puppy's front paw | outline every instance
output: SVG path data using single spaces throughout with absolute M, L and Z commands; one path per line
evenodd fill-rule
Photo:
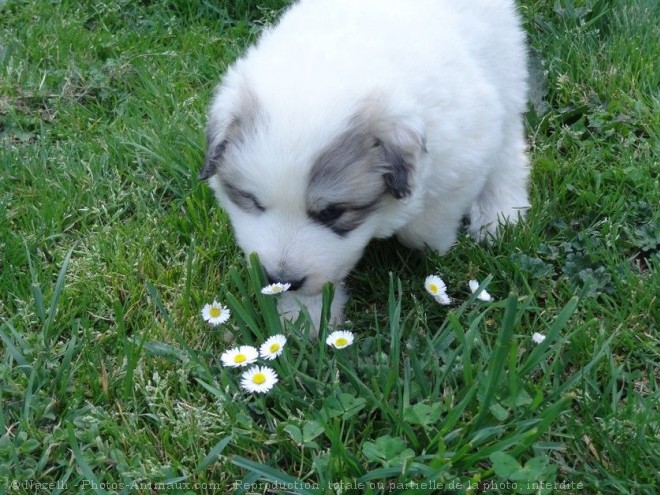
M 311 320 L 312 324 L 310 331 L 310 337 L 315 338 L 318 336 L 322 313 L 322 309 L 323 299 L 322 294 L 311 296 L 302 295 L 295 292 L 287 292 L 282 294 L 278 301 L 278 310 L 281 317 L 292 321 L 296 321 L 302 308 L 306 308 Z M 348 296 L 342 284 L 338 284 L 335 288 L 335 291 L 330 310 L 330 325 L 335 326 L 344 322 L 344 309 Z

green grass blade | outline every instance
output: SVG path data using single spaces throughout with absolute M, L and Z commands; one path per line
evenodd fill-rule
M 251 343 L 255 342 L 254 338 L 264 339 L 264 332 L 262 328 L 257 322 L 248 309 L 246 309 L 243 303 L 231 293 L 228 293 L 224 296 L 228 306 L 231 310 L 247 328 L 251 333 L 251 335 L 242 335 L 243 338 L 248 339 Z
M 278 334 L 282 332 L 282 325 L 280 317 L 276 307 L 277 298 L 275 297 L 261 294 L 261 288 L 265 286 L 266 282 L 263 268 L 256 253 L 250 253 L 249 260 L 248 273 L 252 290 L 256 297 L 259 313 L 265 324 L 265 328 L 261 329 L 259 335 L 262 341 L 272 335 Z
M 75 435 L 73 424 L 67 424 L 67 438 L 77 464 L 86 480 L 90 480 L 90 489 L 95 493 L 99 495 L 108 495 L 108 492 L 102 488 L 103 485 L 93 471 L 85 459 L 83 455 Z
M 389 354 L 390 370 L 387 376 L 387 380 L 383 386 L 384 396 L 388 397 L 396 385 L 397 395 L 401 393 L 399 386 L 401 382 L 400 377 L 401 332 L 401 299 L 395 296 L 394 281 L 393 275 L 390 274 L 389 290 L 388 295 L 388 325 L 390 337 Z M 398 285 L 400 296 L 401 290 L 401 285 L 399 280 Z M 400 400 L 398 403 L 404 406 Z M 402 409 L 398 412 L 402 415 Z
M 5 322 L 0 328 L 0 338 L 4 343 L 6 351 L 16 362 L 19 366 L 23 368 L 24 373 L 28 374 L 27 368 L 28 362 L 24 356 L 23 352 L 16 347 L 11 339 L 5 332 L 3 327 L 9 328 L 10 330 L 12 329 L 9 322 Z
M 460 322 L 456 313 L 450 311 L 447 316 L 447 321 L 458 341 L 458 347 L 457 351 L 462 355 L 462 371 L 464 380 L 466 385 L 469 386 L 474 382 L 473 372 L 472 353 L 471 354 L 472 345 L 466 337 L 467 332 L 464 329 Z
M 570 394 L 564 397 L 563 397 L 554 404 L 546 408 L 541 415 L 539 423 L 533 428 L 525 438 L 518 442 L 511 452 L 511 455 L 518 456 L 525 452 L 540 435 L 546 433 L 551 425 L 559 416 L 559 415 L 569 407 L 569 403 L 575 398 L 575 394 Z
M 177 342 L 186 353 L 187 355 L 197 366 L 198 371 L 202 372 L 207 379 L 211 379 L 211 375 L 207 365 L 200 360 L 197 354 L 187 343 L 180 334 L 164 307 L 160 298 L 154 286 L 149 282 L 147 282 L 147 289 L 153 302 L 155 303 L 161 315 L 165 321 L 172 334 Z
M 490 360 L 488 371 L 488 379 L 484 397 L 480 405 L 480 410 L 473 424 L 474 429 L 479 428 L 489 413 L 489 408 L 497 391 L 500 379 L 502 375 L 509 352 L 509 348 L 513 335 L 519 307 L 518 298 L 515 294 L 510 294 L 506 301 L 504 317 L 500 328 Z
M 224 450 L 229 443 L 233 440 L 233 437 L 230 435 L 217 442 L 216 444 L 208 453 L 202 461 L 198 464 L 197 469 L 198 471 L 202 471 L 206 469 L 217 460 L 220 455 Z
M 467 407 L 472 401 L 478 389 L 478 385 L 475 381 L 465 394 L 461 401 L 456 406 L 451 409 L 443 422 L 441 427 L 432 443 L 436 443 L 442 436 L 447 435 L 456 424 Z
M 75 351 L 80 349 L 77 346 L 77 340 L 75 336 L 72 336 L 67 345 L 64 352 L 64 356 L 59 366 L 54 380 L 54 384 L 57 394 L 61 396 L 66 396 L 66 392 L 70 384 L 70 380 L 72 375 L 71 368 L 71 362 Z
M 34 300 L 37 315 L 43 324 L 46 322 L 46 312 L 43 293 L 40 286 L 37 273 L 30 254 L 30 253 L 26 243 L 25 247 L 31 279 L 30 291 Z
M 64 286 L 66 273 L 71 257 L 73 251 L 72 247 L 68 252 L 65 257 L 58 275 L 53 296 L 51 300 L 47 318 L 45 322 L 43 331 L 46 338 L 51 342 L 57 339 L 57 338 L 64 328 L 62 327 L 55 335 L 50 335 L 50 330 L 55 318 L 58 305 Z
M 196 239 L 193 237 L 190 242 L 186 258 L 186 264 L 185 281 L 182 298 L 185 302 L 186 314 L 190 314 L 190 309 L 194 307 L 191 291 L 193 280 L 193 265 L 196 248 Z
M 611 349 L 610 347 L 612 340 L 616 337 L 616 333 L 612 333 L 599 349 L 595 350 L 593 356 L 587 364 L 581 369 L 576 372 L 557 389 L 556 392 L 564 394 L 573 390 L 576 385 L 590 375 L 592 369 L 605 357 L 611 353 Z
M 34 385 L 37 373 L 36 368 L 31 368 L 27 385 L 24 396 L 23 403 L 23 420 L 27 422 L 31 418 L 30 412 L 32 404 L 32 400 L 34 396 Z
M 521 376 L 528 373 L 546 357 L 546 352 L 552 345 L 556 343 L 561 332 L 565 329 L 569 319 L 575 311 L 579 302 L 579 297 L 573 297 L 564 307 L 556 317 L 549 329 L 545 339 L 533 349 L 527 358 L 519 367 L 518 372 Z

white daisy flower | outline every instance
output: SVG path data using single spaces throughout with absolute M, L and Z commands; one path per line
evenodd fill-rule
M 326 340 L 326 344 L 333 347 L 337 349 L 342 349 L 352 344 L 354 340 L 354 336 L 352 332 L 348 331 L 335 331 L 328 335 Z
M 435 275 L 429 275 L 425 280 L 424 284 L 425 290 L 435 298 L 439 295 L 446 293 L 446 286 L 443 280 L 439 276 Z
M 277 282 L 266 286 L 261 289 L 261 293 L 267 295 L 274 295 L 282 293 L 286 291 L 291 287 L 291 283 L 283 283 Z
M 203 319 L 211 325 L 216 326 L 225 323 L 229 319 L 230 315 L 230 310 L 226 307 L 214 300 L 212 303 L 204 305 L 201 312 Z
M 274 385 L 278 382 L 278 377 L 276 373 L 272 368 L 264 366 L 255 366 L 242 373 L 240 385 L 245 390 L 252 393 L 265 393 L 272 389 Z
M 223 366 L 230 367 L 241 367 L 246 366 L 254 362 L 258 358 L 259 354 L 256 348 L 246 345 L 230 349 L 226 351 L 221 355 L 221 359 Z
M 446 285 L 440 277 L 436 275 L 430 275 L 425 279 L 424 286 L 428 293 L 433 296 L 434 300 L 438 303 L 443 305 L 447 305 L 451 304 L 451 299 L 446 292 Z
M 540 333 L 536 332 L 532 335 L 532 340 L 534 343 L 539 344 L 543 342 L 546 338 L 546 336 Z
M 434 297 L 434 299 L 436 302 L 442 305 L 450 305 L 451 303 L 451 299 L 446 292 L 443 292 Z
M 484 301 L 489 301 L 487 302 L 493 301 L 493 297 L 484 289 L 478 294 L 477 298 Z M 469 287 L 472 293 L 474 294 L 478 289 L 480 285 L 480 283 L 476 280 L 470 280 L 469 283 Z
M 272 360 L 279 356 L 283 352 L 283 348 L 286 342 L 286 336 L 279 334 L 270 337 L 261 345 L 259 349 L 259 353 L 261 357 L 268 360 Z

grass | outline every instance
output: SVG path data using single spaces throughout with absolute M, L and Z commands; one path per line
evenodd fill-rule
M 203 304 L 217 297 L 232 307 L 230 328 L 239 343 L 256 343 L 281 330 L 272 299 L 259 295 L 259 270 L 246 268 L 226 221 L 207 188 L 194 179 L 202 162 L 204 111 L 220 74 L 287 2 L 277 0 L 224 2 L 152 1 L 30 2 L 0 1 L 0 200 L 0 477 L 5 491 L 65 493 L 263 493 L 268 483 L 271 493 L 573 493 L 654 494 L 660 465 L 658 320 L 660 99 L 658 4 L 654 0 L 524 1 L 521 7 L 535 60 L 535 93 L 527 120 L 533 164 L 533 209 L 526 223 L 506 230 L 492 247 L 477 245 L 464 236 L 447 256 L 410 252 L 389 241 L 373 243 L 349 281 L 352 297 L 347 310 L 358 342 L 339 352 L 304 337 L 304 322 L 285 327 L 289 343 L 274 365 L 281 381 L 271 393 L 258 399 L 239 390 L 236 372 L 219 367 L 219 354 L 228 347 L 223 330 L 209 330 L 198 315 Z M 423 278 L 441 272 L 456 304 L 438 307 L 423 291 Z M 466 287 L 471 277 L 485 281 L 496 303 L 477 302 Z M 530 342 L 534 331 L 548 336 L 540 346 Z

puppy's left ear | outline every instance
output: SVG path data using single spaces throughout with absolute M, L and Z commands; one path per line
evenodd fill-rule
M 229 145 L 243 143 L 249 133 L 254 132 L 260 111 L 257 99 L 246 82 L 237 71 L 231 71 L 227 74 L 225 82 L 218 87 L 209 111 L 206 135 L 206 151 L 204 165 L 198 176 L 199 180 L 207 180 L 216 173 L 223 160 Z
M 227 138 L 216 144 L 214 143 L 216 134 L 211 128 L 211 124 L 209 124 L 209 128 L 207 129 L 206 146 L 206 151 L 204 165 L 198 176 L 199 181 L 207 180 L 216 173 L 218 164 L 219 164 L 227 144 Z
M 380 166 L 388 192 L 397 199 L 401 199 L 410 196 L 413 185 L 414 172 L 421 154 L 426 152 L 426 139 L 422 124 L 414 119 L 397 119 L 381 122 L 377 138 L 378 144 L 382 149 L 383 162 Z

